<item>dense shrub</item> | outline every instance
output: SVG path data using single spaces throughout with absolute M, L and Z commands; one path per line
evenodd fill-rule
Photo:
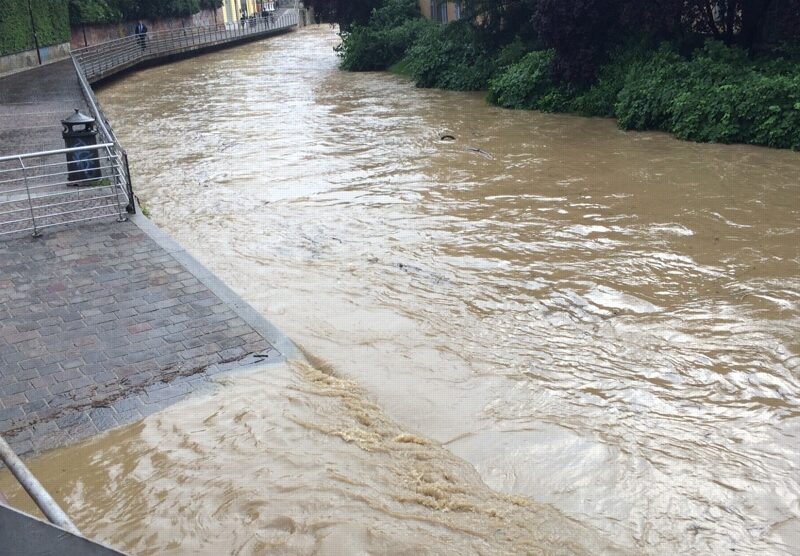
M 425 29 L 433 24 L 423 19 L 419 18 L 410 20 L 396 27 L 377 29 L 370 26 L 365 26 L 354 25 L 349 33 L 343 34 L 343 41 L 339 49 L 339 53 L 342 59 L 340 68 L 351 71 L 372 71 L 385 70 L 402 59 L 408 49 Z
M 647 60 L 632 65 L 619 96 L 615 110 L 620 126 L 626 129 L 658 129 L 672 132 L 679 138 L 697 141 L 730 143 L 741 142 L 784 148 L 800 149 L 800 67 L 780 59 L 764 64 L 750 60 L 744 51 L 710 41 L 705 48 L 697 51 L 690 61 L 664 47 Z
M 408 49 L 426 29 L 434 24 L 422 18 L 417 3 L 413 0 L 387 0 L 381 7 L 373 11 L 368 25 L 354 24 L 348 32 L 342 33 L 342 44 L 338 47 L 342 69 L 353 71 L 368 71 L 385 70 L 402 59 Z
M 408 51 L 402 63 L 418 87 L 433 87 L 454 90 L 485 90 L 495 69 L 494 61 L 489 53 L 479 44 L 473 27 L 465 22 L 455 22 L 447 26 L 435 25 L 429 26 L 419 37 L 417 41 Z
M 418 86 L 460 90 L 489 89 L 488 101 L 508 108 L 577 113 L 592 116 L 616 117 L 623 129 L 668 131 L 683 139 L 708 142 L 741 142 L 800 150 L 800 44 L 790 41 L 765 49 L 748 49 L 703 38 L 702 34 L 679 32 L 681 24 L 673 18 L 665 18 L 662 5 L 639 14 L 631 0 L 614 8 L 609 0 L 570 0 L 562 5 L 554 0 L 521 0 L 542 26 L 533 33 L 515 35 L 487 24 L 510 12 L 493 4 L 482 19 L 439 25 L 421 21 L 414 0 L 374 0 L 382 6 L 373 12 L 368 25 L 355 27 L 345 35 L 341 51 L 343 69 L 374 70 L 392 68 L 410 75 Z M 601 28 L 608 17 L 606 7 L 618 25 L 642 27 L 646 32 L 628 34 L 624 43 Z M 590 31 L 602 39 L 589 49 L 585 40 L 558 42 L 567 37 L 579 37 Z M 554 43 L 554 49 L 542 49 L 540 41 Z M 572 32 L 560 27 L 561 23 L 573 25 Z M 676 8 L 684 5 L 678 0 L 669 0 Z M 581 50 L 588 49 L 585 60 Z
M 627 76 L 634 64 L 650 58 L 653 49 L 636 43 L 632 43 L 624 47 L 619 47 L 611 54 L 609 62 L 598 69 L 597 76 L 592 85 L 578 94 L 571 102 L 571 111 L 587 116 L 613 117 L 615 113 L 615 107 Z
M 568 109 L 570 98 L 570 91 L 568 86 L 558 85 L 552 79 L 550 69 L 554 54 L 553 50 L 529 52 L 521 61 L 508 67 L 492 80 L 489 89 L 489 101 L 507 108 L 524 109 L 534 109 L 546 111 L 563 111 Z
M 146 19 L 154 19 L 172 17 L 183 17 L 191 15 L 203 9 L 216 9 L 222 5 L 222 0 L 69 0 L 69 9 L 70 21 L 72 25 L 107 23 L 113 23 L 125 20 Z
M 109 23 L 122 21 L 123 16 L 121 11 L 117 7 L 113 0 L 70 0 L 69 7 L 70 25 L 96 24 L 99 23 Z
M 651 129 L 668 131 L 671 126 L 671 112 L 670 103 L 676 92 L 673 88 L 682 77 L 676 73 L 684 71 L 683 60 L 673 49 L 665 45 L 645 59 L 631 65 L 628 71 L 613 111 L 623 129 Z
M 30 49 L 34 47 L 33 36 L 30 25 L 27 1 L 20 1 L 0 2 L 0 55 L 8 54 Z
M 41 46 L 51 45 L 69 42 L 71 35 L 68 16 L 68 8 L 66 0 L 30 0 L 30 4 L 39 44 Z M 10 0 L 13 2 L 18 0 Z
M 519 37 L 515 37 L 512 41 L 500 48 L 494 58 L 495 74 L 520 61 L 530 52 L 537 49 L 533 47 L 530 43 L 524 41 Z

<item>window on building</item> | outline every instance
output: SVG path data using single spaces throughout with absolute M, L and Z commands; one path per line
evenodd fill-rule
M 440 12 L 440 22 L 445 23 L 447 23 L 448 19 L 447 10 L 447 4 L 449 4 L 445 1 L 442 1 L 439 6 Z
M 454 19 L 457 20 L 461 19 L 462 13 L 462 1 L 460 0 L 455 0 L 454 13 Z

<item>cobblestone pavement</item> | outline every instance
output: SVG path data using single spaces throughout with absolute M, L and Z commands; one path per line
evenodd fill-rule
M 131 222 L 110 222 L 64 229 L 37 239 L 25 237 L 0 242 L 0 432 L 20 454 L 52 448 L 146 416 L 186 396 L 217 373 L 247 364 L 279 358 L 280 354 L 255 330 L 190 271 Z

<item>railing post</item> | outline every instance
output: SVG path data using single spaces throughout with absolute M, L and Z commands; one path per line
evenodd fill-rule
M 126 184 L 128 199 L 128 204 L 125 210 L 130 214 L 135 214 L 136 212 L 133 192 L 132 185 L 132 180 L 129 168 L 127 153 L 123 148 L 122 153 L 123 166 L 125 174 Z
M 119 222 L 123 222 L 127 220 L 126 213 L 120 202 L 119 195 L 119 189 L 123 186 L 120 182 L 122 176 L 120 167 L 121 161 L 117 161 L 116 157 L 113 157 L 109 146 L 105 147 L 109 163 L 111 166 L 113 174 L 113 179 L 112 184 L 118 216 L 117 221 Z M 97 154 L 99 160 L 100 154 L 98 149 Z
M 22 170 L 25 186 L 27 198 L 33 229 L 32 237 L 38 237 L 41 235 L 37 228 L 29 185 L 28 181 L 27 170 L 21 156 L 17 158 Z

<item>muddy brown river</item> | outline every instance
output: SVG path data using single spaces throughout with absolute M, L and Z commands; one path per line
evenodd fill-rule
M 75 447 L 46 454 L 31 464 L 87 533 L 135 554 L 512 554 L 800 554 L 800 153 L 751 147 L 691 144 L 662 134 L 621 132 L 612 121 L 497 109 L 477 94 L 415 89 L 405 78 L 383 73 L 354 74 L 337 71 L 336 34 L 327 27 L 312 27 L 293 34 L 139 72 L 99 89 L 98 95 L 130 157 L 136 191 L 153 219 L 310 354 L 314 367 L 298 363 L 226 379 L 218 391 Z M 11 501 L 28 508 L 16 491 Z

